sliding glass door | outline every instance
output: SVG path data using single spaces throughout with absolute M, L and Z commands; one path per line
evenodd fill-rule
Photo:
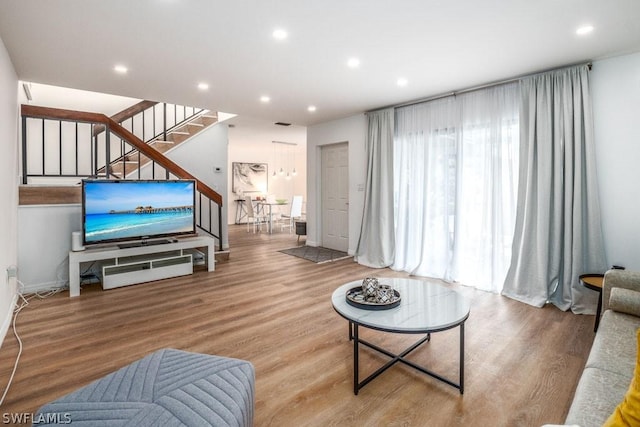
M 396 256 L 393 268 L 417 275 L 447 279 L 493 292 L 500 292 L 509 265 L 516 208 L 516 194 L 518 174 L 518 123 L 519 93 L 517 83 L 500 86 L 434 101 L 396 109 L 396 119 L 394 163 Z

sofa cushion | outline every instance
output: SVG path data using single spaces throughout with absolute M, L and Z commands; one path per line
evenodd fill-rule
M 617 406 L 614 411 L 605 423 L 603 427 L 613 427 L 636 426 L 640 425 L 640 354 L 636 356 L 636 364 L 633 377 L 630 385 L 622 401 Z M 637 349 L 640 349 L 640 330 L 636 332 L 637 340 Z
M 627 378 L 627 383 L 625 386 L 625 392 L 634 373 L 636 354 L 636 331 L 640 326 L 640 317 L 630 315 L 616 312 L 611 310 L 607 310 L 602 317 L 589 357 L 585 366 L 588 367 L 597 368 L 623 375 Z
M 602 303 L 602 310 L 605 311 L 609 308 L 610 296 L 611 289 L 622 288 L 634 290 L 640 290 L 640 271 L 633 271 L 627 270 L 613 269 L 606 272 L 603 280 Z
M 633 290 L 622 288 L 613 288 L 610 295 L 609 308 L 617 312 L 629 314 L 636 316 L 640 316 L 640 292 Z

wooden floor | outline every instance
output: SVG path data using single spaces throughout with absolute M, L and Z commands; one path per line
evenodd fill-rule
M 256 368 L 255 426 L 533 426 L 563 422 L 593 339 L 593 316 L 579 316 L 550 307 L 539 309 L 496 295 L 448 283 L 471 300 L 471 313 L 466 325 L 465 393 L 403 365 L 394 366 L 354 395 L 352 388 L 352 347 L 347 338 L 347 322 L 332 309 L 329 296 L 342 283 L 367 277 L 404 277 L 403 273 L 365 268 L 348 259 L 320 265 L 277 252 L 296 245 L 296 235 L 287 233 L 263 234 L 247 233 L 245 226 L 230 226 L 230 261 L 218 263 L 214 273 L 199 271 L 190 276 L 106 291 L 95 285 L 84 287 L 80 297 L 69 299 L 67 291 L 44 300 L 34 300 L 18 315 L 17 328 L 25 346 L 16 376 L 0 413 L 33 412 L 40 406 L 113 371 L 157 349 L 167 347 L 250 360 Z M 458 374 L 458 329 L 434 334 L 431 341 L 411 355 L 412 359 L 455 380 Z M 412 335 L 397 335 L 361 329 L 361 337 L 399 351 L 420 337 Z M 10 330 L 0 350 L 0 388 L 6 384 L 17 353 L 17 341 Z M 360 377 L 372 372 L 387 359 L 365 348 L 360 356 Z

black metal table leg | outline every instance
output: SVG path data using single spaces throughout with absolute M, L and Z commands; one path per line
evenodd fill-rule
M 359 386 L 359 350 L 358 346 L 359 342 L 358 333 L 358 324 L 356 323 L 353 327 L 353 336 L 352 336 L 354 344 L 354 394 L 358 396 Z
M 358 333 L 358 323 L 354 322 L 349 322 L 349 338 L 353 340 L 354 362 L 354 394 L 358 395 L 359 390 L 381 374 L 396 363 L 400 362 L 450 385 L 459 389 L 461 395 L 464 391 L 464 322 L 459 325 L 460 329 L 459 383 L 457 384 L 450 380 L 423 367 L 404 358 L 411 352 L 424 343 L 430 341 L 431 333 L 429 333 L 424 337 L 403 351 L 398 355 L 365 340 L 360 340 Z M 371 374 L 361 382 L 359 380 L 359 344 L 362 344 L 391 358 L 390 360 Z
M 459 386 L 460 394 L 463 394 L 464 390 L 464 322 L 460 326 L 460 360 L 459 358 L 460 364 L 459 371 L 460 375 L 459 382 Z
M 582 285 L 588 289 L 598 292 L 598 299 L 595 319 L 594 324 L 594 334 L 597 330 L 599 325 L 600 315 L 602 307 L 602 300 L 603 286 L 604 274 L 596 273 L 589 273 L 587 274 L 583 274 L 579 276 L 579 281 Z
M 599 325 L 600 318 L 602 306 L 602 292 L 599 293 L 596 314 L 594 326 L 594 333 L 597 332 Z

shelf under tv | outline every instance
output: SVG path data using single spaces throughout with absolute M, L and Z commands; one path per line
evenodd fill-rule
M 103 289 L 109 289 L 174 277 L 188 275 L 193 273 L 193 262 L 191 253 L 185 253 L 185 249 L 181 249 L 152 254 L 119 257 L 112 260 L 102 267 L 102 285 Z
M 190 273 L 186 270 L 192 267 L 192 253 L 186 249 L 205 248 L 208 272 L 215 271 L 215 240 L 207 235 L 177 239 L 166 244 L 152 245 L 147 244 L 133 247 L 123 248 L 116 246 L 86 249 L 82 251 L 69 251 L 69 283 L 70 297 L 80 296 L 80 264 L 98 261 L 106 261 L 104 268 L 108 268 L 106 276 L 111 276 L 107 281 L 107 287 L 104 286 L 105 274 L 103 270 L 103 288 L 114 287 L 147 282 Z

